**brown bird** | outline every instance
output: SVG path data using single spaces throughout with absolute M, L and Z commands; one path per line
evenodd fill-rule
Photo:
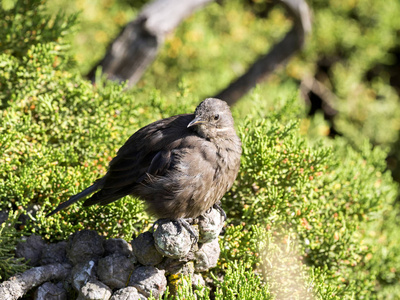
M 181 221 L 187 228 L 186 218 L 196 218 L 215 205 L 219 209 L 218 203 L 223 196 L 231 187 L 237 175 L 240 166 L 241 142 L 234 129 L 234 121 L 227 103 L 221 100 L 213 98 L 207 98 L 197 106 L 194 114 L 185 114 L 174 116 L 154 122 L 142 128 L 132 135 L 119 150 L 116 157 L 110 162 L 108 171 L 105 176 L 97 180 L 94 184 L 83 191 L 73 196 L 67 201 L 61 204 L 47 216 L 52 215 L 76 202 L 80 199 L 96 192 L 84 202 L 82 206 L 90 206 L 95 204 L 106 205 L 127 195 L 132 195 L 138 197 L 147 203 L 149 211 L 160 218 L 166 218 Z

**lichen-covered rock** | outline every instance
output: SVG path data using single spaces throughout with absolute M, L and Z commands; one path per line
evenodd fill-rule
M 195 287 L 203 286 L 203 288 L 206 284 L 206 283 L 202 275 L 198 273 L 194 273 L 191 278 L 192 278 L 192 285 Z
M 139 292 L 145 296 L 148 297 L 152 294 L 154 298 L 158 299 L 158 297 L 164 293 L 166 289 L 167 283 L 164 270 L 160 270 L 154 267 L 150 266 L 142 266 L 144 267 L 139 267 L 134 270 L 132 274 L 130 279 L 129 286 L 135 287 Z
M 130 274 L 134 269 L 134 261 L 127 257 L 119 254 L 115 253 L 99 260 L 97 273 L 100 280 L 107 285 L 112 289 L 125 287 L 129 279 Z
M 223 217 L 219 211 L 215 209 L 211 209 L 211 211 L 202 215 L 198 217 L 199 235 L 199 243 L 207 243 L 217 239 L 223 227 L 224 222 Z
M 110 238 L 104 241 L 105 256 L 111 255 L 115 253 L 126 256 L 127 257 L 131 257 L 133 256 L 132 247 L 128 242 L 122 239 L 118 238 Z
M 95 278 L 96 270 L 96 266 L 94 261 L 89 261 L 87 262 L 78 264 L 74 266 L 71 272 L 72 285 L 78 292 L 82 287 L 82 286 L 86 284 L 90 279 Z
M 218 239 L 216 239 L 209 243 L 203 244 L 199 247 L 199 249 L 195 254 L 195 271 L 198 272 L 203 272 L 208 270 L 211 268 L 215 267 L 217 264 L 220 253 L 220 247 L 218 241 Z
M 136 288 L 131 286 L 128 286 L 128 287 L 121 289 L 117 290 L 113 295 L 110 300 L 145 300 L 147 299 L 144 295 L 140 294 Z
M 157 223 L 157 228 L 153 234 L 155 246 L 158 251 L 163 255 L 172 258 L 181 258 L 186 256 L 189 252 L 191 248 L 192 244 L 190 233 L 184 228 L 180 225 L 173 221 L 167 220 L 158 220 Z
M 67 256 L 71 261 L 74 265 L 80 263 L 92 260 L 96 261 L 103 256 L 104 252 L 103 241 L 104 241 L 104 237 L 98 235 L 96 231 L 87 230 L 83 230 L 73 233 L 69 238 L 66 250 Z
M 154 244 L 154 239 L 152 233 L 148 232 L 144 232 L 131 242 L 133 252 L 139 263 L 146 266 L 153 266 L 158 264 L 162 261 L 163 257 L 157 250 Z
M 35 292 L 34 297 L 35 300 L 66 300 L 68 299 L 67 295 L 67 291 L 63 288 L 62 283 L 56 284 L 50 282 L 46 282 L 39 286 Z
M 42 265 L 57 263 L 63 263 L 67 261 L 66 252 L 67 242 L 65 241 L 61 241 L 61 242 L 50 244 L 45 245 L 44 249 L 43 247 L 40 263 Z
M 40 262 L 42 254 L 43 249 L 46 245 L 44 241 L 43 241 L 41 237 L 34 234 L 33 234 L 25 239 L 25 241 L 22 241 L 17 244 L 15 256 L 18 258 L 25 258 L 26 261 L 28 261 L 28 265 L 33 266 L 38 266 Z
M 108 286 L 101 282 L 96 280 L 90 280 L 83 286 L 82 287 L 79 293 L 77 300 L 109 300 L 112 294 L 112 291 Z
M 160 264 L 156 266 L 158 268 L 166 271 L 166 273 L 171 274 L 177 274 L 190 275 L 194 273 L 194 262 L 192 261 L 180 261 L 176 259 L 168 258 L 167 258 Z
M 178 290 L 180 286 L 188 284 L 189 278 L 193 276 L 194 274 L 194 266 L 193 261 L 188 261 L 190 262 L 185 263 L 180 269 L 173 273 L 170 273 L 167 278 L 169 291 L 172 295 L 176 295 Z

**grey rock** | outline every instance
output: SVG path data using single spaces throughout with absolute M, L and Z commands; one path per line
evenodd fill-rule
M 219 211 L 215 209 L 211 209 L 210 213 L 205 213 L 198 217 L 199 233 L 199 243 L 206 243 L 210 242 L 215 239 L 217 239 L 223 227 L 224 223 L 223 217 Z
M 152 233 L 148 232 L 144 232 L 131 242 L 133 252 L 137 259 L 140 264 L 147 266 L 153 266 L 158 264 L 162 261 L 163 257 L 157 250 L 154 244 L 154 239 Z
M 112 294 L 112 290 L 107 286 L 101 282 L 96 280 L 91 280 L 86 283 L 81 289 L 78 296 L 77 300 L 109 300 Z
M 5 210 L 1 211 L 0 212 L 0 224 L 4 223 L 8 218 L 9 214 L 9 211 Z
M 144 295 L 140 294 L 136 288 L 131 286 L 124 288 L 116 291 L 113 295 L 110 300 L 145 300 L 147 299 Z
M 107 285 L 112 289 L 125 287 L 129 279 L 130 274 L 134 269 L 134 261 L 133 261 L 125 256 L 115 253 L 99 260 L 98 265 L 98 269 L 97 273 L 100 280 Z
M 71 261 L 74 265 L 80 263 L 85 262 L 91 260 L 97 261 L 104 253 L 104 249 L 103 245 L 104 237 L 98 235 L 96 231 L 87 230 L 84 230 L 73 233 L 69 238 L 66 250 L 67 256 Z
M 132 247 L 128 242 L 122 239 L 118 238 L 111 238 L 104 241 L 104 247 L 106 254 L 106 255 L 110 255 L 116 253 L 129 257 L 133 256 Z
M 218 239 L 216 239 L 209 243 L 203 244 L 199 247 L 199 249 L 195 254 L 196 261 L 195 262 L 195 271 L 198 272 L 203 272 L 208 270 L 211 268 L 215 267 L 217 264 L 220 253 L 220 247 L 218 241 Z
M 193 273 L 191 279 L 192 277 L 192 284 L 194 287 L 203 286 L 203 288 L 206 284 L 204 279 L 202 275 L 198 273 Z
M 62 286 L 62 284 L 57 285 L 53 283 L 49 282 L 46 282 L 39 286 L 35 292 L 34 297 L 35 300 L 67 300 L 67 292 Z
M 143 266 L 135 269 L 132 274 L 130 279 L 129 286 L 133 286 L 142 294 L 147 297 L 149 297 L 151 293 L 156 299 L 164 293 L 166 289 L 167 283 L 164 270 L 160 270 L 154 267 L 150 266 Z
M 191 248 L 192 244 L 190 233 L 184 228 L 180 225 L 173 221 L 167 220 L 157 220 L 157 228 L 153 234 L 155 247 L 163 255 L 172 258 L 181 258 L 186 256 L 189 252 Z
M 67 261 L 66 252 L 67 243 L 66 241 L 62 241 L 57 243 L 48 244 L 43 248 L 40 263 L 42 265 L 57 263 L 62 263 Z
M 166 271 L 167 274 L 177 274 L 190 275 L 194 273 L 194 262 L 192 261 L 180 261 L 176 259 L 168 258 L 167 258 L 160 264 L 156 266 L 158 268 Z
M 85 263 L 81 263 L 74 266 L 71 272 L 71 279 L 73 288 L 74 288 L 78 291 L 91 279 L 95 278 L 96 270 L 96 266 L 94 261 L 89 261 Z
M 41 259 L 42 251 L 46 244 L 45 243 L 40 236 L 39 236 L 32 234 L 32 235 L 28 237 L 23 241 L 19 242 L 16 248 L 16 252 L 15 256 L 18 258 L 25 258 L 30 266 L 38 266 Z

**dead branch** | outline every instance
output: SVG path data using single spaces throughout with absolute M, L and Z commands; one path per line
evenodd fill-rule
M 230 105 L 234 104 L 252 88 L 258 83 L 264 80 L 276 69 L 281 66 L 285 65 L 288 61 L 296 52 L 302 48 L 307 33 L 311 31 L 311 14 L 307 3 L 303 0 L 279 0 L 287 9 L 293 18 L 293 26 L 283 39 L 274 46 L 270 52 L 256 60 L 253 65 L 249 68 L 247 72 L 233 82 L 225 89 L 215 96 L 217 98 L 223 99 Z
M 17 299 L 21 297 L 27 292 L 31 289 L 47 281 L 54 280 L 59 280 L 64 279 L 70 274 L 71 270 L 71 266 L 68 264 L 51 264 L 43 266 L 37 267 L 28 270 L 21 274 L 19 274 L 0 284 L 0 300 L 10 300 Z
M 302 97 L 310 102 L 308 95 L 309 91 L 313 93 L 321 99 L 323 107 L 322 107 L 325 114 L 331 117 L 335 116 L 337 114 L 337 110 L 335 108 L 335 103 L 337 103 L 336 95 L 327 87 L 323 83 L 319 81 L 315 78 L 311 76 L 305 76 L 302 80 L 300 86 L 301 94 L 302 92 Z
M 109 79 L 119 81 L 124 81 L 128 80 L 128 86 L 134 85 L 141 77 L 144 72 L 155 58 L 160 45 L 164 42 L 165 36 L 175 28 L 183 20 L 198 9 L 213 1 L 214 0 L 192 0 L 188 1 L 174 0 L 157 0 L 150 3 L 143 9 L 135 20 L 131 22 L 124 28 L 116 39 L 111 43 L 105 56 L 88 74 L 89 79 L 94 81 L 97 68 L 101 67 L 102 71 Z

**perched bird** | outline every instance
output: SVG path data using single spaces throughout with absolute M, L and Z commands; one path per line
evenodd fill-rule
M 213 98 L 208 98 L 200 103 L 193 114 L 185 114 L 174 116 L 154 122 L 142 128 L 132 135 L 119 150 L 116 157 L 110 162 L 108 171 L 105 176 L 97 180 L 94 184 L 58 206 L 48 217 L 76 202 L 80 199 L 96 192 L 84 202 L 82 206 L 90 206 L 95 204 L 106 205 L 127 195 L 132 195 L 138 197 L 146 202 L 149 212 L 160 218 L 165 218 L 182 221 L 186 218 L 196 218 L 218 203 L 223 196 L 231 187 L 238 173 L 241 153 L 241 142 L 234 129 L 234 122 L 229 107 L 226 102 Z

